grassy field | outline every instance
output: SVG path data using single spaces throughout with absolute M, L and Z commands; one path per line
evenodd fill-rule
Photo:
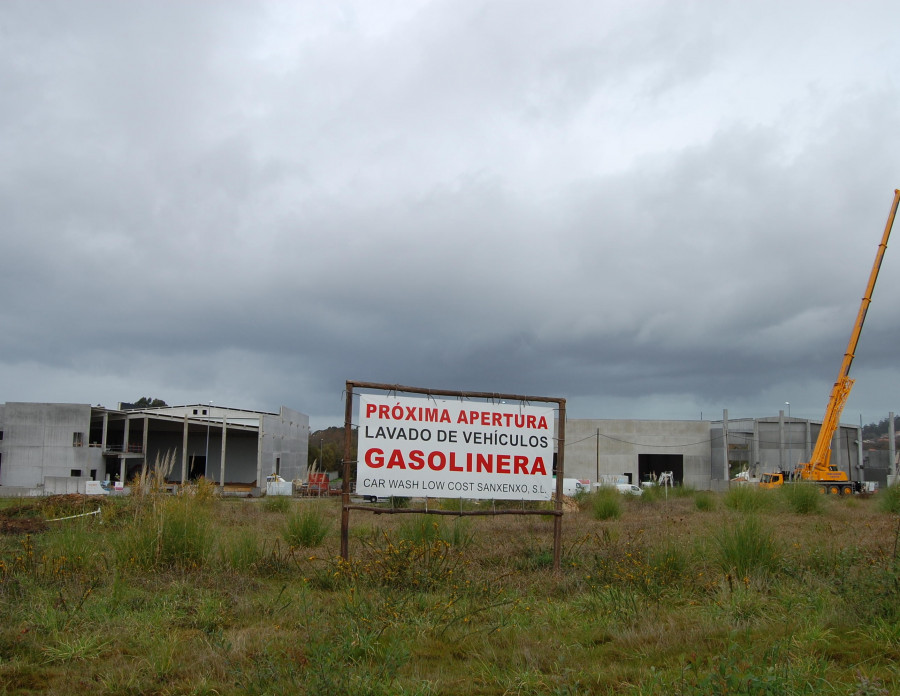
M 6 534 L 0 536 L 0 693 L 83 694 L 653 694 L 900 694 L 900 566 L 898 562 L 899 494 L 894 489 L 870 498 L 809 498 L 804 490 L 770 491 L 735 489 L 726 494 L 682 491 L 628 498 L 597 493 L 574 502 L 563 519 L 563 571 L 552 573 L 552 520 L 544 517 L 448 517 L 352 513 L 350 563 L 338 561 L 340 502 L 308 499 L 220 500 L 203 484 L 186 495 L 98 499 L 75 497 L 3 502 L 0 512 Z M 47 521 L 100 508 L 100 514 L 60 521 Z

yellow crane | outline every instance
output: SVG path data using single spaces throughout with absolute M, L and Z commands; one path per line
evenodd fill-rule
M 874 288 L 900 201 L 900 189 L 894 191 L 893 201 L 884 231 L 869 278 L 867 286 L 840 369 L 837 380 L 833 386 L 816 443 L 809 461 L 799 463 L 793 471 L 792 479 L 811 482 L 820 486 L 820 492 L 835 494 L 850 494 L 859 490 L 858 482 L 850 481 L 848 475 L 831 463 L 831 444 L 844 407 L 854 383 L 849 374 Z M 770 488 L 784 484 L 785 476 L 783 472 L 761 475 L 760 486 Z

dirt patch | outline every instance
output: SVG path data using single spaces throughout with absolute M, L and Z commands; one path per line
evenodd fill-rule
M 92 512 L 103 506 L 106 502 L 103 498 L 96 496 L 88 496 L 80 494 L 67 494 L 27 500 L 13 506 L 0 510 L 0 534 L 12 535 L 38 533 L 47 529 L 46 521 Z
M 0 518 L 0 534 L 11 535 L 33 534 L 45 531 L 47 527 L 46 523 L 43 519 L 22 517 L 23 518 Z

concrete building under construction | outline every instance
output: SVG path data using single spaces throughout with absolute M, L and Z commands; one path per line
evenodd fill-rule
M 0 495 L 36 495 L 66 492 L 84 492 L 86 480 L 129 481 L 146 466 L 152 468 L 161 460 L 174 459 L 168 480 L 174 484 L 204 478 L 253 493 L 265 489 L 265 476 L 276 473 L 287 480 L 306 479 L 309 436 L 308 416 L 283 406 L 276 414 L 203 404 L 137 409 L 121 404 L 115 409 L 79 404 L 9 402 L 0 407 Z M 566 427 L 565 476 L 594 482 L 616 478 L 633 484 L 655 479 L 664 471 L 672 472 L 675 483 L 703 490 L 724 490 L 737 472 L 747 470 L 754 474 L 790 469 L 809 454 L 822 423 L 783 416 L 728 420 L 726 412 L 724 420 L 710 421 L 567 419 Z M 843 424 L 834 437 L 832 461 L 854 481 L 874 481 L 883 486 L 893 472 L 889 458 L 862 451 L 861 427 Z
M 703 490 L 724 490 L 737 472 L 749 470 L 751 475 L 793 469 L 799 461 L 808 461 L 822 422 L 786 417 L 782 411 L 777 417 L 749 418 L 730 420 L 709 421 L 568 419 L 566 426 L 565 477 L 598 481 L 617 477 L 624 482 L 637 483 L 658 478 L 663 471 L 671 471 L 676 483 Z M 832 463 L 848 474 L 850 481 L 874 481 L 883 487 L 892 473 L 888 458 L 863 451 L 861 426 L 842 424 L 835 433 L 832 448 Z
M 265 476 L 276 473 L 288 480 L 306 477 L 309 433 L 308 416 L 284 407 L 275 413 L 229 408 L 208 404 L 136 409 L 121 405 L 116 409 L 80 404 L 10 402 L 0 405 L 0 485 L 6 495 L 34 495 L 84 491 L 86 480 L 129 481 L 145 467 L 151 468 L 167 459 L 174 463 L 167 479 L 176 484 L 204 477 L 221 485 L 233 485 L 251 491 L 265 487 Z

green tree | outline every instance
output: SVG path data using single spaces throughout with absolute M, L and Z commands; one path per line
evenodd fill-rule
M 166 402 L 160 399 L 148 397 L 142 397 L 132 404 L 137 408 L 144 408 L 165 407 L 169 405 Z

